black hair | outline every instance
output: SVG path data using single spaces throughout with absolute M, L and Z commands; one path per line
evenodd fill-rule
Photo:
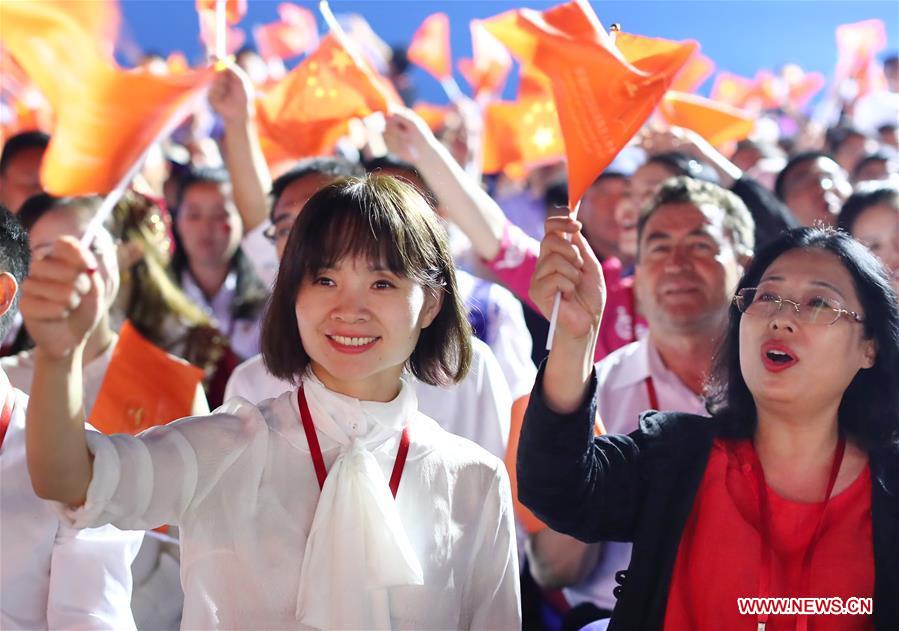
M 791 158 L 777 176 L 774 187 L 774 191 L 778 198 L 783 201 L 785 200 L 785 189 L 788 177 L 793 170 L 804 163 L 817 160 L 823 158 L 833 160 L 831 155 L 822 151 L 814 150 L 800 153 Z
M 321 156 L 304 159 L 296 163 L 291 169 L 274 180 L 270 194 L 272 198 L 271 208 L 273 209 L 281 196 L 288 187 L 298 180 L 310 175 L 329 176 L 334 178 L 347 177 L 361 177 L 365 172 L 363 167 L 357 163 L 342 158 Z
M 891 204 L 899 210 L 899 186 L 890 182 L 873 181 L 860 183 L 852 194 L 845 202 L 837 218 L 837 227 L 851 235 L 853 231 L 854 224 L 860 215 L 870 207 L 885 203 Z
M 0 204 L 0 273 L 6 272 L 12 275 L 20 287 L 29 270 L 30 260 L 30 252 L 27 232 L 23 228 L 17 217 L 4 206 Z M 18 303 L 20 292 L 18 290 L 9 309 L 0 318 L 0 339 L 4 338 L 9 331 L 18 308 Z
M 92 214 L 98 209 L 101 199 L 95 196 L 79 197 L 56 197 L 46 193 L 39 193 L 28 198 L 23 204 L 17 214 L 19 222 L 28 233 L 42 216 L 55 209 L 64 208 L 70 208 L 85 209 Z
M 863 328 L 866 339 L 873 340 L 877 354 L 873 366 L 857 373 L 843 394 L 838 413 L 838 422 L 841 430 L 865 447 L 871 449 L 899 441 L 899 388 L 896 383 L 899 372 L 899 304 L 885 267 L 868 249 L 843 232 L 832 228 L 816 228 L 804 227 L 789 230 L 765 246 L 756 254 L 738 285 L 738 289 L 757 286 L 764 273 L 777 258 L 791 250 L 820 250 L 836 255 L 850 274 L 864 314 Z M 730 306 L 728 327 L 715 357 L 706 390 L 706 406 L 710 413 L 723 424 L 723 435 L 735 438 L 750 438 L 754 433 L 757 422 L 757 408 L 740 369 L 739 331 L 742 314 L 734 304 Z
M 175 214 L 178 214 L 184 198 L 188 189 L 197 184 L 212 183 L 220 185 L 230 185 L 230 177 L 228 172 L 225 168 L 211 167 L 191 167 L 185 173 L 178 183 L 178 187 L 176 197 Z
M 830 128 L 826 133 L 826 141 L 831 154 L 834 155 L 838 152 L 841 146 L 852 137 L 858 137 L 867 138 L 867 135 L 858 129 L 849 125 L 840 125 Z
M 742 199 L 734 193 L 716 184 L 682 175 L 665 180 L 651 202 L 641 211 L 637 227 L 638 245 L 642 240 L 642 236 L 647 222 L 660 208 L 668 204 L 687 203 L 700 207 L 711 204 L 723 212 L 721 225 L 737 256 L 751 256 L 755 246 L 755 223 L 751 214 Z
M 895 161 L 893 157 L 884 151 L 878 151 L 867 154 L 858 160 L 852 171 L 852 180 L 858 180 L 859 175 L 868 164 L 875 162 L 883 162 L 887 164 L 889 169 L 889 165 Z
M 446 385 L 461 380 L 467 372 L 471 359 L 471 330 L 457 286 L 453 262 L 444 230 L 418 190 L 396 177 L 371 175 L 361 178 L 342 178 L 324 187 L 311 197 L 295 222 L 287 242 L 262 329 L 262 353 L 267 370 L 275 377 L 296 382 L 310 362 L 298 332 L 296 301 L 302 283 L 320 271 L 348 256 L 361 256 L 422 285 L 426 291 L 441 292 L 443 299 L 439 312 L 431 324 L 422 331 L 407 366 L 419 380 L 432 385 Z
M 17 155 L 23 151 L 31 149 L 40 149 L 44 150 L 48 147 L 50 140 L 50 136 L 44 132 L 38 131 L 26 131 L 14 135 L 6 140 L 0 153 L 0 174 L 4 174 L 9 164 Z

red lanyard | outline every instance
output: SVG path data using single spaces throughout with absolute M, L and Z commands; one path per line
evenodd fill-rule
M 298 401 L 302 423 L 310 450 L 311 456 L 321 490 L 324 485 L 327 473 L 322 454 L 303 388 L 301 386 L 298 390 Z M 410 444 L 408 428 L 404 427 L 401 438 L 398 451 L 389 484 L 394 499 L 398 490 Z
M 14 392 L 5 375 L 0 372 L 0 388 L 5 390 L 3 407 L 0 416 L 0 447 L 2 447 L 11 419 L 13 410 L 15 397 Z
M 656 391 L 654 385 L 653 380 L 651 376 L 647 376 L 645 380 L 646 387 L 649 400 L 649 409 L 661 411 Z
M 767 487 L 759 458 L 753 445 L 752 450 L 752 469 L 754 474 L 759 506 L 762 552 L 762 566 L 759 581 L 759 598 L 769 598 L 774 553 L 771 539 L 770 524 L 770 507 L 768 503 Z M 841 435 L 835 452 L 825 497 L 819 513 L 815 529 L 804 553 L 800 577 L 800 596 L 807 596 L 811 571 L 811 563 L 815 548 L 821 535 L 821 528 L 829 501 L 842 463 L 846 444 L 845 438 Z M 806 616 L 802 615 L 797 618 L 796 629 L 802 631 L 807 629 L 808 621 Z M 758 615 L 758 631 L 764 631 L 768 617 L 767 613 Z

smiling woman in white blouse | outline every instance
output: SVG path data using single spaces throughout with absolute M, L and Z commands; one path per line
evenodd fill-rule
M 20 306 L 38 348 L 28 434 L 29 464 L 37 494 L 61 503 L 64 516 L 79 528 L 110 522 L 125 528 L 151 528 L 167 523 L 180 525 L 182 536 L 182 578 L 185 594 L 183 628 L 390 628 L 394 629 L 519 628 L 520 600 L 511 495 L 503 462 L 474 444 L 450 434 L 420 413 L 406 374 L 432 384 L 458 382 L 470 362 L 469 331 L 457 293 L 452 261 L 442 231 L 423 197 L 396 179 L 377 177 L 340 180 L 317 193 L 305 206 L 290 235 L 263 328 L 263 355 L 270 373 L 298 384 L 298 388 L 256 406 L 238 398 L 208 416 L 190 418 L 134 436 L 85 434 L 81 426 L 80 353 L 103 296 L 92 255 L 67 238 L 56 242 L 46 258 L 34 264 Z

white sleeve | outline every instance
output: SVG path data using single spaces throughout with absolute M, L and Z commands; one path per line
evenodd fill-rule
M 475 442 L 503 461 L 505 457 L 510 432 L 512 399 L 506 380 L 499 363 L 491 349 L 479 340 L 473 339 L 473 345 L 480 347 L 471 368 L 476 393 L 473 397 L 476 402 L 476 410 L 471 418 L 475 420 L 474 436 L 470 437 Z
M 265 237 L 263 232 L 271 225 L 267 218 L 250 232 L 245 233 L 241 241 L 241 249 L 248 258 L 258 276 L 268 288 L 273 287 L 279 267 L 279 262 L 274 243 Z
M 504 466 L 498 461 L 495 475 L 489 489 L 485 489 L 485 500 L 476 544 L 472 557 L 472 565 L 466 588 L 466 608 L 460 621 L 463 628 L 474 629 L 499 629 L 506 630 L 521 629 L 522 619 L 519 569 L 510 483 Z
M 49 629 L 135 629 L 131 609 L 132 579 L 131 564 L 141 544 L 144 532 L 122 531 L 109 525 L 93 529 L 76 530 L 61 523 L 52 549 L 47 604 L 47 620 Z
M 491 324 L 492 332 L 488 341 L 506 378 L 513 401 L 530 394 L 536 378 L 537 370 L 531 357 L 533 342 L 525 321 L 521 304 L 507 289 L 495 284 L 491 289 L 490 296 L 495 305 L 492 315 L 494 320 Z
M 117 434 L 108 436 L 92 431 L 86 432 L 88 447 L 94 457 L 93 474 L 84 506 L 74 508 L 56 504 L 64 521 L 77 528 L 88 528 L 110 523 L 124 529 L 147 530 L 167 524 L 179 524 L 195 498 L 204 498 L 232 467 L 245 467 L 249 475 L 264 464 L 264 445 L 268 434 L 266 422 L 256 407 L 240 399 L 234 399 L 212 415 L 187 418 L 162 426 L 149 429 L 136 436 Z

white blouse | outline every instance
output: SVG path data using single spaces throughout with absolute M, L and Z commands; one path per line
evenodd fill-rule
M 143 533 L 121 531 L 109 525 L 94 529 L 76 530 L 60 522 L 52 504 L 35 496 L 26 463 L 25 420 L 28 397 L 17 391 L 13 415 L 0 451 L 0 629 L 135 629 L 130 606 L 132 583 L 130 566 L 138 551 Z
M 301 576 L 307 541 L 321 493 L 300 420 L 295 390 L 256 406 L 237 398 L 208 416 L 190 418 L 147 431 L 139 436 L 88 434 L 88 446 L 95 455 L 94 474 L 84 507 L 62 510 L 76 527 L 112 523 L 124 528 L 151 528 L 167 523 L 181 526 L 181 574 L 185 595 L 182 628 L 302 629 L 298 609 L 302 581 L 326 581 L 327 575 Z M 325 396 L 307 397 L 326 467 L 330 471 L 340 455 L 361 444 L 372 454 L 386 481 L 393 470 L 400 434 L 395 416 L 408 417 L 411 445 L 395 503 L 400 522 L 421 572 L 422 584 L 386 588 L 387 625 L 394 629 L 518 629 L 521 623 L 519 582 L 511 494 L 503 462 L 471 442 L 448 433 L 418 411 L 413 389 L 404 383 L 400 397 L 389 403 L 357 402 L 325 390 Z M 332 610 L 359 608 L 370 590 L 348 587 L 345 594 L 331 590 L 327 607 Z

